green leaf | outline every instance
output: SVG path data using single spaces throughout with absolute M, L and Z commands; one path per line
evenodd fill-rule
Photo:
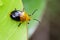
M 18 25 L 20 22 L 17 22 L 11 19 L 10 16 L 11 11 L 12 11 L 16 8 L 18 10 L 22 10 L 23 8 L 22 0 L 0 0 L 0 40 L 27 40 L 27 31 L 26 22 L 22 23 L 22 26 L 21 24 L 19 28 Z
M 37 27 L 37 25 L 40 23 L 32 19 L 36 19 L 41 21 L 42 16 L 44 12 L 45 6 L 46 8 L 46 2 L 48 1 L 44 0 L 23 0 L 25 9 L 26 10 L 28 14 L 32 14 L 32 13 L 35 9 L 39 9 L 35 12 L 35 14 L 31 16 L 31 21 L 29 22 L 28 29 L 28 33 L 29 35 L 28 36 L 30 37 Z

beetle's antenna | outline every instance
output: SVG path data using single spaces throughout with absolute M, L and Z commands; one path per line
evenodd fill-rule
M 33 15 L 38 9 L 35 9 L 32 14 Z
M 20 11 L 23 12 L 24 12 L 24 8 Z
M 23 10 L 21 11 L 24 11 L 24 7 Z
M 33 14 L 28 16 L 30 16 L 34 15 L 34 13 L 39 9 L 35 9 L 32 13 Z
M 39 22 L 40 24 L 40 21 L 36 19 L 32 19 Z

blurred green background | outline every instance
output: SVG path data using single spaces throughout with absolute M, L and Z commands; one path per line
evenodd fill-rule
M 46 2 L 48 1 L 44 0 L 21 0 L 23 1 L 23 5 L 25 9 L 25 10 L 28 14 L 32 14 L 32 12 L 36 9 L 38 9 L 32 17 L 31 15 L 31 19 L 33 20 L 30 21 L 27 27 L 28 27 L 28 36 L 31 37 L 31 36 L 34 32 L 37 27 L 37 25 L 40 23 L 32 19 L 35 19 L 42 21 L 41 20 L 41 19 L 43 15 L 44 11 L 46 7 Z

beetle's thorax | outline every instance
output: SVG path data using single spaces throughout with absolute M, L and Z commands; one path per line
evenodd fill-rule
M 23 21 L 29 21 L 30 19 L 31 18 L 27 15 L 29 14 L 27 14 L 24 12 L 23 12 L 21 17 L 20 15 L 20 20 Z

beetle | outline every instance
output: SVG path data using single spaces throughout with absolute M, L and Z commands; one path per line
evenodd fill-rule
M 18 28 L 20 26 L 22 22 L 27 21 L 27 22 L 31 20 L 30 16 L 32 15 L 28 15 L 24 10 L 24 7 L 22 11 L 18 10 L 15 8 L 16 9 L 12 11 L 10 15 L 11 19 L 15 20 L 16 21 L 20 21 L 20 25 L 19 23 Z M 34 10 L 35 11 L 31 14 L 33 15 L 37 10 L 38 9 Z M 34 20 L 41 22 L 39 20 L 35 19 Z M 28 22 L 28 24 L 29 24 L 29 23 Z

